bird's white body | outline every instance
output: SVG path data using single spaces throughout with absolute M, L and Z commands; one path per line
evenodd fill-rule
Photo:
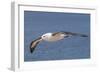
M 53 33 L 48 33 L 44 34 L 35 40 L 31 42 L 30 47 L 30 52 L 32 53 L 37 45 L 39 45 L 37 44 L 43 40 L 48 42 L 52 42 L 64 39 L 66 37 L 74 36 L 87 37 L 87 35 L 74 33 L 68 32 L 57 32 Z
M 42 34 L 42 39 L 45 41 L 52 42 L 60 40 L 64 38 L 66 36 L 64 34 L 54 35 L 56 36 L 51 35 L 54 33 L 47 33 L 43 35 Z

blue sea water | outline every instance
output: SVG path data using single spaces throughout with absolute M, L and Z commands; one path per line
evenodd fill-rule
M 34 61 L 38 61 L 55 60 L 62 60 L 79 59 L 85 59 L 90 58 L 90 14 L 75 13 L 71 13 L 51 12 L 47 12 L 31 11 L 24 11 L 24 60 L 25 62 Z M 66 38 L 62 40 L 55 42 L 46 42 L 44 41 L 40 43 L 39 44 L 36 48 L 34 52 L 31 55 L 29 47 L 31 42 L 36 39 L 40 36 L 45 33 L 52 32 L 57 32 L 59 31 L 66 31 L 78 33 L 85 34 L 89 36 L 87 37 L 78 37 L 74 36 L 69 38 Z

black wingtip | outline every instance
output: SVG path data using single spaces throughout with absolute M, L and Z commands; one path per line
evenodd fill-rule
M 33 53 L 34 49 L 32 46 L 33 40 L 30 45 L 30 53 Z
M 30 53 L 33 53 L 33 49 L 31 47 L 30 49 Z
M 89 37 L 86 35 L 81 35 L 81 37 Z

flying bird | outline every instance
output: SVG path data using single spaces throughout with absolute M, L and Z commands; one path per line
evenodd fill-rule
M 38 44 L 42 41 L 52 42 L 61 40 L 68 37 L 74 36 L 85 37 L 89 37 L 87 35 L 78 33 L 66 32 L 56 32 L 52 33 L 46 33 L 41 36 L 38 38 L 32 41 L 30 45 L 30 51 L 32 54 Z

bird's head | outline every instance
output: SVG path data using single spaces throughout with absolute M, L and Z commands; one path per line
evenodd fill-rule
M 44 40 L 49 39 L 52 35 L 52 33 L 45 33 L 47 34 L 44 34 L 40 37 Z

